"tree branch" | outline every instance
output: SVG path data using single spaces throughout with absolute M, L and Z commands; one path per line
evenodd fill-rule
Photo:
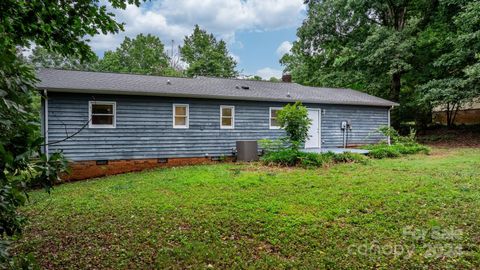
M 43 146 L 47 145 L 51 145 L 60 143 L 65 141 L 75 136 L 81 132 L 81 131 L 87 127 L 91 120 L 91 117 L 81 128 L 74 133 L 69 136 L 66 137 L 60 140 L 48 143 L 42 144 Z

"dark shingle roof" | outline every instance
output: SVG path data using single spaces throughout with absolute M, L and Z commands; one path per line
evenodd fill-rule
M 37 73 L 40 82 L 36 85 L 40 89 L 46 89 L 50 91 L 84 93 L 142 95 L 148 95 L 224 99 L 270 101 L 281 101 L 285 102 L 300 101 L 307 103 L 340 104 L 382 106 L 393 106 L 398 104 L 393 102 L 350 89 L 309 87 L 294 83 L 272 82 L 208 77 L 186 78 L 153 76 L 116 73 L 73 71 L 53 69 L 40 69 Z

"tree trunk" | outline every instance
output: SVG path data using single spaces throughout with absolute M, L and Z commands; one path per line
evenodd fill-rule
M 452 125 L 455 125 L 455 122 L 458 111 L 459 109 L 459 107 L 458 104 L 453 114 L 452 121 Z
M 390 93 L 390 99 L 393 101 L 398 102 L 400 97 L 401 81 L 401 73 L 394 73 L 392 76 L 391 80 Z
M 451 104 L 447 103 L 446 112 L 447 127 L 450 127 L 451 125 L 451 110 L 450 105 Z
M 455 103 L 453 104 L 447 103 L 446 112 L 447 123 L 447 127 L 450 128 L 454 126 L 455 124 L 456 115 L 457 115 L 460 105 Z

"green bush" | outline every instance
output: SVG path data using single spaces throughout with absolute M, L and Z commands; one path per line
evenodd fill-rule
M 291 148 L 297 150 L 301 144 L 305 143 L 308 138 L 308 129 L 311 124 L 311 120 L 308 116 L 308 110 L 302 103 L 297 101 L 293 104 L 288 104 L 281 109 L 277 113 L 277 120 L 281 127 L 284 129 L 290 144 Z
M 416 132 L 414 129 L 410 129 L 409 135 L 405 136 L 401 136 L 394 128 L 386 126 L 383 126 L 378 129 L 380 133 L 381 133 L 385 136 L 390 137 L 391 143 L 394 144 L 405 144 L 416 143 Z
M 357 153 L 347 152 L 343 152 L 345 153 L 337 154 L 333 154 L 333 160 L 337 163 L 360 163 L 364 164 L 368 162 L 368 158 L 364 155 Z
M 392 158 L 401 156 L 401 153 L 395 148 L 391 146 L 387 146 L 383 148 L 377 148 L 370 150 L 369 151 L 368 155 L 371 157 L 378 159 L 388 158 Z
M 302 153 L 299 157 L 299 162 L 302 167 L 310 168 L 311 167 L 320 167 L 326 164 L 329 164 L 333 162 L 333 158 L 331 155 L 314 153 Z
M 269 165 L 292 166 L 299 166 L 307 168 L 318 167 L 323 166 L 327 164 L 338 163 L 360 163 L 364 164 L 368 161 L 368 157 L 360 154 L 347 152 L 341 154 L 337 154 L 330 152 L 320 154 L 318 153 L 301 152 L 293 149 L 283 149 L 283 150 L 271 152 L 267 152 L 261 159 L 264 164 Z
M 385 144 L 380 144 L 367 146 L 364 148 L 369 150 L 368 156 L 379 159 L 386 158 L 393 158 L 398 157 L 402 155 L 407 155 L 420 153 L 429 154 L 430 149 L 423 145 L 413 142 L 407 143 L 399 143 L 391 145 Z
M 429 148 L 425 146 L 420 144 L 415 143 L 413 144 L 400 144 L 392 146 L 395 147 L 400 153 L 404 155 L 421 153 L 428 154 L 429 154 L 430 150 Z
M 404 144 L 398 143 L 394 145 L 382 144 L 364 146 L 365 149 L 369 150 L 369 152 L 366 156 L 362 154 L 348 152 L 337 154 L 331 152 L 323 153 L 314 153 L 302 152 L 291 148 L 287 148 L 280 150 L 267 152 L 261 159 L 264 164 L 269 165 L 292 166 L 299 166 L 308 168 L 315 167 L 320 167 L 326 164 L 337 163 L 357 163 L 366 164 L 370 157 L 375 159 L 392 158 L 400 157 L 400 156 L 420 153 L 429 154 L 429 148 L 425 146 L 415 143 L 406 143 Z
M 266 153 L 272 152 L 279 151 L 284 148 L 285 148 L 286 144 L 284 139 L 273 139 L 275 140 L 267 139 L 263 139 L 259 140 L 259 145 L 262 150 Z
M 390 127 L 383 127 L 378 130 L 386 136 L 390 136 L 392 144 L 390 145 L 383 143 L 372 145 L 365 146 L 364 149 L 369 150 L 368 156 L 378 159 L 387 158 L 393 158 L 398 157 L 402 155 L 407 155 L 420 153 L 429 154 L 429 148 L 416 142 L 416 135 L 413 129 L 410 130 L 410 134 L 407 136 L 403 136 L 399 135 L 397 131 Z
M 270 165 L 291 166 L 296 166 L 299 160 L 299 154 L 302 153 L 298 151 L 293 149 L 288 148 L 283 150 L 268 152 L 261 158 L 261 159 L 265 164 Z

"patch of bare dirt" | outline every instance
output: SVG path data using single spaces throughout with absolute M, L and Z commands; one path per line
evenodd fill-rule
M 422 143 L 432 146 L 439 147 L 451 148 L 462 147 L 471 147 L 480 148 L 480 128 L 476 127 L 471 127 L 467 128 L 459 128 L 455 129 L 439 128 L 425 131 L 418 135 L 418 140 Z

